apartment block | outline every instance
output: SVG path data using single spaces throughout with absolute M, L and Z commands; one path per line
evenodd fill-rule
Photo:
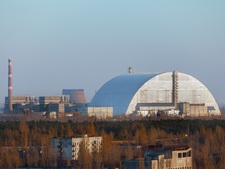
M 66 160 L 77 160 L 79 155 L 79 152 L 81 148 L 81 144 L 83 144 L 85 147 L 90 153 L 95 152 L 99 152 L 101 151 L 102 141 L 102 137 L 88 137 L 88 135 L 83 135 L 83 136 L 67 138 L 52 138 L 51 141 L 51 151 L 59 158 Z

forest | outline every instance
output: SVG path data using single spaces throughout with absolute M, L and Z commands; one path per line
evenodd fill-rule
M 187 144 L 192 147 L 193 157 L 193 168 L 198 169 L 202 168 L 207 169 L 218 169 L 225 168 L 225 121 L 217 119 L 204 120 L 200 119 L 141 119 L 143 120 L 127 121 L 97 121 L 89 120 L 81 122 L 67 121 L 68 122 L 50 121 L 0 121 L 0 168 L 36 167 L 42 167 L 51 168 L 65 166 L 77 168 L 102 168 L 104 167 L 113 168 L 117 167 L 122 169 L 122 160 L 127 160 L 135 158 L 143 158 L 143 153 L 137 152 L 131 149 L 128 149 L 123 151 L 117 148 L 116 141 L 127 141 L 127 144 L 131 144 L 140 145 L 144 148 L 150 145 L 159 144 Z M 59 161 L 55 155 L 50 152 L 50 139 L 55 137 L 57 138 L 74 137 L 84 134 L 102 136 L 103 140 L 102 148 L 101 152 L 96 152 L 91 155 L 84 149 L 80 153 L 79 157 L 77 161 Z

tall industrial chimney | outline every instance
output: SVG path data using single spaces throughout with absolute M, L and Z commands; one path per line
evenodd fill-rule
M 8 103 L 9 107 L 8 108 L 9 112 L 12 112 L 13 111 L 12 104 L 12 59 L 8 59 Z
M 173 89 L 172 100 L 175 107 L 176 108 L 177 108 L 178 96 L 178 72 L 177 71 L 173 71 L 172 78 L 173 78 L 172 83 Z

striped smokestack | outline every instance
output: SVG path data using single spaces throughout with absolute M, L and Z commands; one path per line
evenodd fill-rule
M 9 112 L 11 112 L 13 111 L 12 104 L 12 59 L 8 59 L 8 102 L 9 108 L 8 106 Z

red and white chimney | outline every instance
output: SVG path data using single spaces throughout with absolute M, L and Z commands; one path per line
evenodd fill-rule
M 9 112 L 12 112 L 13 111 L 12 102 L 12 59 L 8 59 L 8 103 L 9 107 L 8 108 Z

